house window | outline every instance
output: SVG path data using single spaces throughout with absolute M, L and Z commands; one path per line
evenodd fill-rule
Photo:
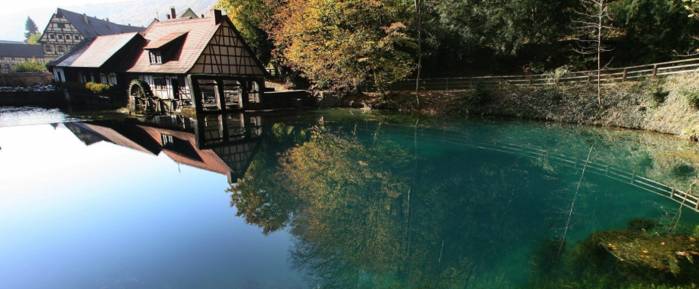
M 117 77 L 115 73 L 109 73 L 108 76 L 108 83 L 111 85 L 117 85 Z
M 54 39 L 54 35 L 52 34 L 48 34 L 48 38 L 52 40 Z
M 63 35 L 59 34 L 57 35 L 56 36 L 57 40 L 63 40 Z
M 161 139 L 163 148 L 164 147 L 170 145 L 174 145 L 174 139 L 172 135 L 162 134 L 161 135 Z
M 65 28 L 65 24 L 63 23 L 59 23 L 58 22 L 57 27 L 63 29 L 61 28 Z
M 260 97 L 260 92 L 261 94 L 259 82 L 253 81 L 252 81 L 248 97 L 250 103 L 259 103 L 261 102 Z
M 151 64 L 161 64 L 163 63 L 162 59 L 162 55 L 160 51 L 154 50 L 150 50 L 149 53 L 149 59 Z
M 159 77 L 155 77 L 154 79 L 153 77 L 154 88 L 157 90 L 162 90 L 167 88 L 167 83 L 165 78 Z
M 65 37 L 66 40 L 71 40 L 72 39 L 71 36 L 72 35 L 66 34 Z

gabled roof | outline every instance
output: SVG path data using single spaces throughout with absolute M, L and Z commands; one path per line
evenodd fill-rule
M 149 42 L 148 46 L 155 42 L 165 38 L 169 35 L 174 35 L 178 33 L 187 33 L 182 44 L 181 52 L 178 59 L 171 60 L 159 65 L 151 65 L 147 51 L 143 48 L 138 55 L 135 65 L 128 70 L 128 72 L 141 73 L 165 73 L 184 74 L 189 71 L 220 26 L 215 21 L 213 17 L 193 19 L 179 19 L 156 22 L 152 23 L 143 33 L 143 37 Z
M 60 8 L 58 8 L 56 14 L 62 15 L 66 19 L 86 38 L 92 38 L 97 36 L 133 32 L 141 32 L 146 28 L 135 26 L 131 26 L 118 24 L 105 20 L 99 19 L 95 17 L 88 16 Z
M 51 64 L 51 66 L 62 67 L 98 68 L 103 65 L 119 51 L 136 37 L 141 37 L 137 32 L 132 32 L 130 33 L 116 34 L 97 37 L 68 54 Z
M 123 59 L 124 66 L 114 72 L 143 73 L 183 74 L 194 73 L 207 73 L 192 68 L 200 61 L 205 50 L 221 27 L 225 26 L 227 30 L 239 39 L 237 51 L 248 58 L 245 63 L 239 65 L 249 68 L 252 66 L 261 72 L 255 74 L 261 76 L 265 74 L 265 70 L 263 66 L 227 17 L 221 15 L 219 11 L 214 11 L 213 17 L 209 17 L 194 19 L 178 19 L 163 21 L 154 21 L 143 33 L 129 33 L 116 35 L 100 36 L 83 46 L 75 48 L 69 53 L 49 64 L 49 66 L 94 68 L 101 67 L 134 38 L 139 38 L 141 44 L 135 45 L 129 45 L 128 53 L 119 54 Z M 149 49 L 167 48 L 177 52 L 172 54 L 168 60 L 161 64 L 150 64 Z M 234 72 L 218 72 L 220 73 L 243 74 L 247 72 Z M 210 50 L 214 51 L 218 44 L 213 43 Z M 209 57 L 222 57 L 219 55 L 209 55 Z M 235 64 L 228 64 L 229 68 Z M 231 57 L 240 57 L 238 54 Z M 218 36 L 222 38 L 231 36 Z
M 41 45 L 33 45 L 22 43 L 0 43 L 0 57 L 9 57 L 32 58 L 44 58 L 44 53 Z
M 149 43 L 143 48 L 148 50 L 151 49 L 160 49 L 167 45 L 184 36 L 189 32 L 174 32 L 169 34 L 168 34 L 160 38 L 149 42 Z
M 199 18 L 199 17 L 191 8 L 187 8 L 179 17 L 180 18 Z

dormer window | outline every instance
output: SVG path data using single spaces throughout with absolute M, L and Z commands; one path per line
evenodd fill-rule
M 163 63 L 163 59 L 162 54 L 160 50 L 150 50 L 148 51 L 149 55 L 150 64 L 161 64 Z
M 175 32 L 166 35 L 158 39 L 152 40 L 148 43 L 144 49 L 148 51 L 149 59 L 151 65 L 162 64 L 172 60 L 178 59 L 181 48 L 183 43 L 186 38 L 187 32 Z

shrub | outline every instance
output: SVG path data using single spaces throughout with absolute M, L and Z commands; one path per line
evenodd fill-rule
M 548 83 L 557 85 L 563 77 L 564 77 L 571 71 L 570 66 L 561 66 L 550 72 L 546 73 L 546 79 Z
M 14 71 L 17 72 L 42 72 L 47 71 L 46 66 L 38 61 L 30 60 L 31 61 L 27 61 L 19 63 L 14 66 Z
M 109 84 L 97 83 L 93 82 L 89 82 L 85 84 L 85 89 L 95 94 L 101 94 L 107 92 L 113 87 Z
M 695 90 L 690 90 L 692 91 L 683 91 L 682 93 L 686 99 L 689 105 L 696 109 L 699 109 L 699 91 Z
M 485 84 L 481 83 L 477 83 L 468 101 L 468 105 L 472 106 L 480 106 L 484 105 L 491 96 L 492 94 L 488 87 Z
M 659 105 L 665 102 L 666 99 L 670 92 L 665 90 L 664 89 L 661 83 L 656 81 L 656 82 L 651 83 L 649 87 L 649 93 L 651 97 L 651 99 L 654 105 Z

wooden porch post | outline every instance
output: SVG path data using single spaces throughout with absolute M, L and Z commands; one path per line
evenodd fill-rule
M 192 93 L 192 97 L 193 97 L 197 114 L 200 114 L 204 112 L 203 108 L 203 104 L 201 92 L 199 85 L 198 79 L 197 78 L 192 76 L 188 76 L 189 82 L 191 83 Z
M 244 110 L 248 108 L 250 103 L 249 98 L 249 91 L 252 85 L 250 84 L 249 80 L 245 79 L 247 80 L 241 80 L 240 82 L 242 90 L 241 101 L 242 99 L 242 110 Z
M 219 109 L 223 114 L 227 111 L 225 95 L 224 94 L 224 88 L 223 90 L 224 81 L 220 78 L 216 78 L 218 79 L 215 79 L 216 86 L 218 97 Z

